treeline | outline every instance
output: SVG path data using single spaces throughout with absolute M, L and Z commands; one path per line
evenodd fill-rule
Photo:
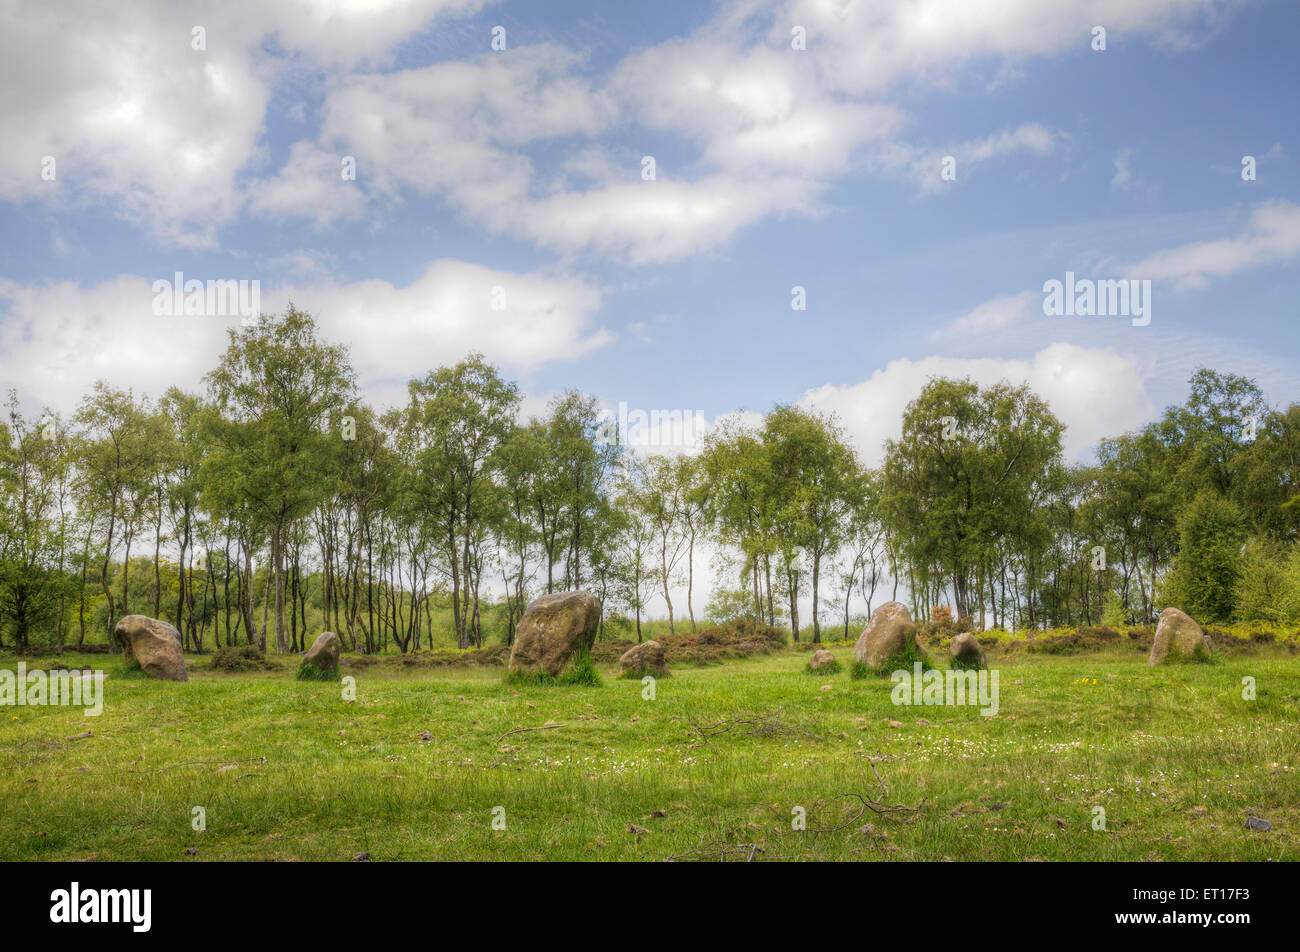
M 296 652 L 327 626 L 360 651 L 414 650 L 449 636 L 461 648 L 510 639 L 528 601 L 543 592 L 587 586 L 606 605 L 606 622 L 636 635 L 651 608 L 666 613 L 669 627 L 698 625 L 692 604 L 702 551 L 712 553 L 724 584 L 710 593 L 709 619 L 746 616 L 801 632 L 800 605 L 810 605 L 813 640 L 829 627 L 846 636 L 860 606 L 902 596 L 919 616 L 947 604 L 979 626 L 1029 627 L 1150 621 L 1169 602 L 1206 621 L 1300 619 L 1300 405 L 1273 411 L 1251 380 L 1197 371 L 1187 401 L 1140 431 L 1103 441 L 1096 466 L 1067 466 L 1061 454 L 1062 425 L 1028 388 L 935 378 L 906 410 L 900 439 L 887 443 L 881 467 L 864 467 L 834 419 L 798 407 L 777 406 L 756 426 L 724 421 L 695 455 L 637 457 L 593 397 L 570 391 L 553 400 L 545 416 L 519 422 L 520 392 L 478 354 L 409 382 L 406 403 L 380 414 L 360 401 L 347 352 L 318 337 L 312 317 L 293 308 L 230 334 L 227 348 L 196 394 L 173 388 L 156 401 L 98 382 L 66 421 L 48 412 L 28 421 L 13 393 L 0 436 L 0 636 L 17 647 L 99 642 L 123 613 L 140 612 L 173 622 L 191 650 L 250 643 Z

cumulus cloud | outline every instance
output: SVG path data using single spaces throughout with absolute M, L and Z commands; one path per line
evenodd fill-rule
M 55 5 L 19 0 L 0 9 L 0 85 L 13 105 L 0 120 L 0 199 L 66 203 L 99 201 L 172 244 L 207 246 L 244 206 L 266 217 L 293 215 L 321 224 L 360 216 L 363 198 L 381 202 L 409 191 L 440 198 L 492 232 L 512 234 L 564 254 L 595 253 L 639 264 L 679 259 L 729 240 L 737 231 L 770 216 L 819 213 L 818 201 L 839 176 L 859 170 L 910 178 L 934 188 L 934 156 L 953 153 L 965 165 L 1017 153 L 1048 154 L 1058 136 L 1034 122 L 940 149 L 906 143 L 907 115 L 887 98 L 897 84 L 953 82 L 957 71 L 1085 46 L 1093 23 L 1105 23 L 1115 38 L 1137 35 L 1178 46 L 1205 37 L 1226 5 L 1220 0 L 1160 0 L 1138 5 L 1109 0 L 979 6 L 959 0 L 833 4 L 816 1 L 726 3 L 696 32 L 630 54 L 603 76 L 588 75 L 578 56 L 553 44 L 512 46 L 509 52 L 385 73 L 398 42 L 445 20 L 478 12 L 485 0 L 240 0 L 191 8 L 158 0 L 128 7 L 82 0 Z M 646 152 L 660 135 L 684 139 L 695 147 L 669 188 L 633 190 L 635 178 L 610 179 L 621 168 L 632 174 L 639 155 L 603 162 L 603 179 L 581 185 L 540 179 L 530 150 L 538 143 L 571 140 L 588 147 L 611 129 L 648 129 Z M 323 75 L 326 95 L 318 134 L 295 144 L 282 167 L 258 180 L 265 157 L 262 133 L 272 89 L 293 74 Z M 339 188 L 338 161 L 343 153 L 359 158 L 357 189 Z M 808 51 L 790 49 L 791 23 L 807 29 Z M 57 182 L 41 181 L 41 160 L 48 155 L 59 161 Z M 206 50 L 192 49 L 191 30 L 206 29 Z
M 364 391 L 377 404 L 402 402 L 407 379 L 478 349 L 508 372 L 523 373 L 550 362 L 576 359 L 604 345 L 613 336 L 591 322 L 602 298 L 599 290 L 579 280 L 538 273 L 512 273 L 447 259 L 434 262 L 406 288 L 378 280 L 338 283 L 319 280 L 262 289 L 262 311 L 279 311 L 289 300 L 316 316 L 322 336 L 347 345 Z M 94 380 L 101 379 L 156 396 L 173 384 L 194 391 L 224 349 L 227 329 L 239 325 L 239 317 L 154 316 L 152 278 L 125 275 L 85 288 L 71 282 L 26 285 L 0 280 L 0 311 L 9 311 L 0 325 L 0 377 L 30 402 L 70 412 Z
M 80 0 L 52 4 L 33 0 L 0 4 L 0 86 L 6 107 L 0 111 L 0 201 L 41 200 L 63 208 L 100 201 L 168 243 L 185 246 L 212 246 L 218 228 L 237 214 L 243 201 L 237 176 L 261 155 L 259 139 L 276 73 L 297 57 L 329 69 L 348 69 L 382 60 L 393 43 L 440 16 L 472 12 L 483 6 L 481 0 L 272 0 L 240 0 L 197 7 L 158 0 L 123 5 Z M 44 157 L 55 158 L 55 181 L 41 178 Z M 202 50 L 193 31 L 202 28 Z
M 1144 388 L 1151 367 L 1108 348 L 1089 348 L 1067 343 L 1053 343 L 1025 360 L 929 356 L 917 360 L 897 359 L 859 383 L 843 386 L 828 384 L 805 393 L 798 403 L 837 415 L 864 460 L 873 466 L 881 460 L 883 441 L 901 435 L 901 420 L 907 404 L 918 395 L 930 377 L 968 377 L 985 386 L 1004 380 L 1014 384 L 1026 384 L 1042 397 L 1065 425 L 1064 450 L 1067 458 L 1081 459 L 1098 440 L 1138 426 L 1150 418 L 1156 408 Z

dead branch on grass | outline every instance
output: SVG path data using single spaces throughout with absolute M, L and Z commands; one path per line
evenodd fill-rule
M 734 733 L 747 736 L 782 736 L 786 737 L 803 736 L 818 740 L 824 739 L 817 734 L 798 728 L 791 727 L 781 721 L 783 708 L 779 708 L 775 713 L 732 718 L 707 725 L 701 725 L 688 720 L 691 727 L 699 736 L 700 740 L 690 746 L 697 747 L 710 744 L 712 738 L 728 733 Z
M 508 731 L 498 737 L 496 743 L 499 744 L 505 737 L 520 733 L 560 728 L 565 724 L 547 724 L 543 726 L 519 728 Z

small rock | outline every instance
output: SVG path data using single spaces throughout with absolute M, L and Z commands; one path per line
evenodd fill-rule
M 656 809 L 652 811 L 651 816 L 653 818 L 663 818 L 667 816 L 666 811 L 661 809 Z
M 931 722 L 924 718 L 918 718 L 916 724 L 923 726 L 929 726 Z
M 1198 805 L 1193 807 L 1186 811 L 1186 814 L 1194 816 L 1202 816 L 1207 814 L 1207 808 Z
M 627 830 L 630 833 L 639 836 L 648 833 L 649 830 L 634 823 L 630 823 Z
M 886 722 L 890 728 L 903 728 L 905 724 L 896 720 L 890 719 Z
M 433 738 L 430 732 L 426 730 L 419 735 L 419 739 L 423 741 L 429 741 Z
M 184 855 L 189 856 L 193 856 L 198 854 L 198 849 L 191 847 L 184 850 Z
M 820 690 L 824 692 L 832 690 L 833 686 L 828 684 L 829 685 L 824 685 L 820 687 Z
M 1259 817 L 1253 816 L 1248 816 L 1245 822 L 1245 828 L 1249 830 L 1267 832 L 1272 830 L 1272 826 L 1270 822 Z
M 650 640 L 633 646 L 623 653 L 619 660 L 621 673 L 627 675 L 664 674 L 667 670 L 665 649 L 658 641 Z
M 829 650 L 819 648 L 813 652 L 812 656 L 809 662 L 809 670 L 816 671 L 831 667 L 837 662 L 834 656 Z
M 352 857 L 351 862 L 371 862 L 371 853 L 367 851 L 365 852 L 360 852 Z

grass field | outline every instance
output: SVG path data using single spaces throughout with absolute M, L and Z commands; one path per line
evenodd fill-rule
M 73 707 L 0 707 L 0 854 L 4 860 L 346 860 L 365 852 L 375 860 L 477 859 L 536 860 L 792 859 L 871 860 L 1293 860 L 1300 858 L 1300 660 L 1277 653 L 1150 669 L 1135 651 L 993 659 L 1000 674 L 1000 711 L 984 718 L 975 707 L 893 705 L 889 680 L 849 678 L 850 647 L 833 649 L 845 670 L 827 677 L 804 673 L 808 654 L 793 650 L 710 666 L 678 668 L 645 700 L 642 685 L 603 666 L 601 687 L 519 687 L 502 684 L 502 668 L 357 668 L 356 701 L 344 701 L 339 685 L 293 681 L 296 658 L 278 659 L 276 671 L 218 674 L 196 658 L 188 684 L 158 683 L 124 672 L 120 658 L 98 655 L 23 660 L 30 666 L 91 666 L 106 671 L 104 711 L 94 718 Z M 697 729 L 736 718 L 756 718 L 764 733 Z M 1270 821 L 1271 833 L 1245 829 L 1248 810 Z M 875 814 L 862 800 L 918 809 Z M 1242 679 L 1256 679 L 1257 700 L 1242 700 Z M 1096 806 L 1105 809 L 1106 831 L 1092 829 Z M 206 831 L 191 828 L 196 806 L 205 811 Z M 806 813 L 806 830 L 793 829 L 798 807 Z

